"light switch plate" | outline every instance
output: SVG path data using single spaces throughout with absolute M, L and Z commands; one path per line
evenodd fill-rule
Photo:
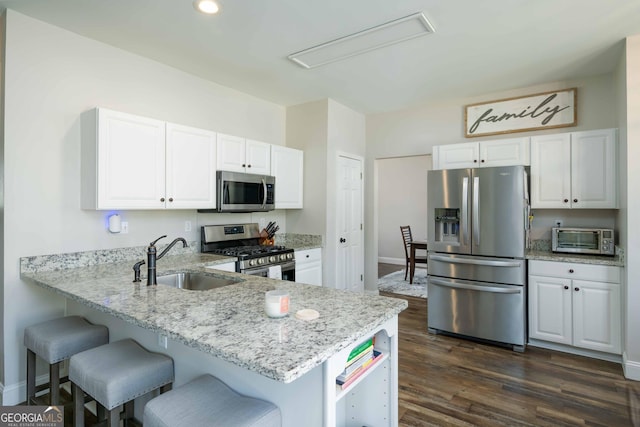
M 121 224 L 121 234 L 128 234 L 129 230 L 128 226 L 128 222 L 126 221 L 122 221 Z

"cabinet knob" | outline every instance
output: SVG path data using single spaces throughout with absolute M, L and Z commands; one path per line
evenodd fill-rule
M 173 198 L 169 198 L 169 202 L 173 202 L 174 199 Z
M 483 159 L 482 158 L 481 163 L 484 163 L 486 161 Z
M 577 203 L 578 201 L 578 199 L 573 199 L 573 203 Z
M 161 198 L 160 199 L 161 202 L 165 202 L 165 198 L 163 197 Z
M 311 256 L 307 254 L 306 257 L 307 258 L 309 258 Z
M 477 159 L 474 159 L 473 162 L 476 163 L 477 163 Z
M 575 287 L 574 289 L 575 291 L 579 291 L 581 289 L 579 287 Z
M 569 269 L 569 273 L 574 273 L 574 269 Z
M 242 164 L 243 169 L 245 166 L 246 168 L 246 164 Z
M 340 243 L 345 243 L 346 241 L 346 239 L 342 238 L 340 238 Z
M 564 203 L 568 203 L 570 201 L 568 199 L 564 199 L 563 201 Z
M 567 286 L 566 284 L 564 287 L 565 290 L 568 290 L 569 288 L 568 284 Z
M 251 168 L 252 165 L 250 164 L 246 167 Z

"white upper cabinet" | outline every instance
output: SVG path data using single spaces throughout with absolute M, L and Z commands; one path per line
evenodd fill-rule
M 215 173 L 216 141 L 216 133 L 209 131 L 170 123 L 166 123 L 166 207 L 174 209 L 199 208 L 211 208 L 215 206 L 216 200 L 216 177 Z
M 617 154 L 616 129 L 600 130 L 568 133 L 553 135 L 536 136 L 531 138 L 531 172 L 532 208 L 617 208 L 617 181 L 616 168 Z
M 529 137 L 506 139 L 435 146 L 433 149 L 433 159 L 434 169 L 452 169 L 486 167 L 521 165 L 530 165 L 529 154 L 530 150 L 529 145 Z
M 99 108 L 83 116 L 82 157 L 82 208 L 103 210 L 118 209 L 210 208 L 214 206 L 215 196 L 215 133 L 171 124 L 161 121 L 105 109 Z
M 271 168 L 271 153 L 270 144 L 229 135 L 218 134 L 217 139 L 217 169 L 220 170 L 242 172 L 269 175 Z
M 302 151 L 282 146 L 271 145 L 271 175 L 276 176 L 275 209 L 299 209 L 303 208 L 303 168 L 304 160 Z

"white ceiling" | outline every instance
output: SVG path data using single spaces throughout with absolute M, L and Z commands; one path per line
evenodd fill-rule
M 610 72 L 618 62 L 625 36 L 640 34 L 640 0 L 234 0 L 218 0 L 222 11 L 213 17 L 195 13 L 191 0 L 0 0 L 0 5 L 74 32 L 150 58 L 223 85 L 286 106 L 328 97 L 363 113 L 390 111 L 426 104 L 447 98 L 469 97 L 543 83 Z M 417 12 L 423 12 L 436 29 L 435 33 L 310 70 L 302 68 L 287 59 L 289 54 Z

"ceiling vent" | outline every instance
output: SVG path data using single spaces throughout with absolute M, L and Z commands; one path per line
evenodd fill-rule
M 382 24 L 314 47 L 289 55 L 288 58 L 304 68 L 310 69 L 358 55 L 370 51 L 435 32 L 433 27 L 421 11 L 405 17 Z

